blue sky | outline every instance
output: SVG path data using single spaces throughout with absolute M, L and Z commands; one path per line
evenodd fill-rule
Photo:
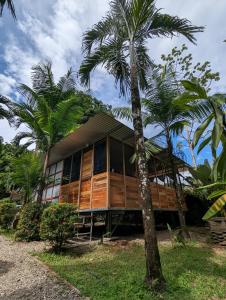
M 11 98 L 17 99 L 18 95 L 16 89 L 17 84 L 22 83 L 30 84 L 30 70 L 33 65 L 45 60 L 52 60 L 53 70 L 57 80 L 71 66 L 77 71 L 82 58 L 81 48 L 82 33 L 101 18 L 108 9 L 109 0 L 41 0 L 37 1 L 25 0 L 15 0 L 15 5 L 17 16 L 16 23 L 6 10 L 0 21 L 0 93 Z M 196 35 L 197 39 L 197 46 L 191 44 L 182 37 L 156 39 L 149 42 L 150 55 L 157 63 L 162 53 L 167 53 L 175 46 L 185 43 L 189 46 L 189 50 L 193 55 L 195 61 L 203 62 L 207 60 L 211 62 L 213 71 L 220 71 L 221 80 L 212 86 L 212 92 L 226 92 L 226 69 L 225 65 L 226 43 L 222 43 L 226 38 L 226 20 L 225 16 L 226 6 L 226 1 L 220 0 L 207 0 L 203 1 L 191 0 L 184 1 L 178 0 L 157 0 L 156 4 L 158 8 L 163 8 L 164 12 L 181 17 L 188 18 L 193 24 L 206 26 L 205 32 Z M 98 68 L 92 76 L 91 86 L 92 92 L 95 96 L 104 102 L 114 106 L 125 105 L 127 100 L 119 97 L 119 93 L 114 84 L 114 79 L 106 73 L 104 69 Z M 4 141 L 10 141 L 15 135 L 15 130 L 9 127 L 6 120 L 0 120 L 0 135 L 4 137 Z M 201 162 L 205 157 L 209 157 L 210 152 L 207 147 L 197 159 Z M 155 128 L 146 129 L 146 136 L 154 135 Z

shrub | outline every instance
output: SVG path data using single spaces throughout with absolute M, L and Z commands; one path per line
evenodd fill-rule
M 12 224 L 13 221 L 17 212 L 17 210 L 15 202 L 11 201 L 10 199 L 6 198 L 7 199 L 0 200 L 0 227 L 2 227 L 4 229 L 9 229 Z
M 77 210 L 75 206 L 71 204 L 54 204 L 45 209 L 42 216 L 41 221 L 40 231 L 40 235 L 43 240 L 48 240 L 52 245 L 55 252 L 61 251 L 63 245 L 69 237 L 73 237 L 74 233 L 74 224 L 77 220 L 78 214 Z
M 40 227 L 40 223 L 41 217 L 43 210 L 46 206 L 37 202 L 32 202 L 25 205 L 24 206 L 21 210 L 18 224 L 17 229 L 15 235 L 15 239 L 18 240 L 29 241 L 40 240 L 40 234 L 39 236 Z

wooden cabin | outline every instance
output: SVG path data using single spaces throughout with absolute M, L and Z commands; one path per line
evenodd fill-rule
M 134 134 L 133 130 L 112 117 L 104 113 L 99 113 L 89 119 L 86 123 L 63 139 L 53 147 L 50 153 L 49 163 L 46 176 L 48 175 L 50 184 L 46 188 L 43 194 L 43 200 L 48 201 L 64 203 L 72 203 L 76 205 L 81 213 L 90 212 L 95 213 L 99 212 L 120 211 L 141 211 L 141 205 L 138 190 L 138 184 L 136 167 L 135 163 L 131 163 L 131 158 L 134 153 Z M 173 211 L 177 211 L 175 200 L 175 190 L 167 184 L 163 184 L 159 178 L 164 175 L 163 169 L 160 169 L 154 158 L 149 162 L 150 168 L 150 189 L 155 210 Z

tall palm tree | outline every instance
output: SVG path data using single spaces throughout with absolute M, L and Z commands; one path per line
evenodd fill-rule
M 115 77 L 116 83 L 119 83 L 120 91 L 124 96 L 129 90 L 131 101 L 134 131 L 135 133 L 135 144 L 138 167 L 139 186 L 142 202 L 143 222 L 144 226 L 145 238 L 146 270 L 146 282 L 150 285 L 162 285 L 164 281 L 162 273 L 159 253 L 157 243 L 153 210 L 149 186 L 148 171 L 146 161 L 141 112 L 140 93 L 146 86 L 147 82 L 146 78 L 147 72 L 152 65 L 148 52 L 146 41 L 155 37 L 171 37 L 178 34 L 182 34 L 189 40 L 194 43 L 195 39 L 193 34 L 200 31 L 203 31 L 203 27 L 198 27 L 194 26 L 186 19 L 181 19 L 175 16 L 171 16 L 167 14 L 163 14 L 156 8 L 154 0 L 112 0 L 110 3 L 110 10 L 105 17 L 85 33 L 83 40 L 83 49 L 85 57 L 82 63 L 79 71 L 81 82 L 86 85 L 89 85 L 90 73 L 99 65 L 104 65 L 109 73 Z
M 15 20 L 16 18 L 16 16 L 14 4 L 12 0 L 0 0 L 0 17 L 2 16 L 3 10 L 5 5 L 7 4 L 8 8 L 12 15 Z
M 86 95 L 76 91 L 74 79 L 72 71 L 70 69 L 67 74 L 61 78 L 57 84 L 54 81 L 51 64 L 41 65 L 43 64 L 33 67 L 32 78 L 33 88 L 23 84 L 19 86 L 19 91 L 23 99 L 20 103 L 10 102 L 10 107 L 16 118 L 15 125 L 18 129 L 22 123 L 30 130 L 23 132 L 19 132 L 16 136 L 14 141 L 19 144 L 21 140 L 26 139 L 26 145 L 27 147 L 34 143 L 35 143 L 38 150 L 43 153 L 45 157 L 43 165 L 43 177 L 45 174 L 48 163 L 50 150 L 56 143 L 66 135 L 79 126 L 82 118 L 90 108 L 90 99 Z M 40 187 L 38 198 L 39 201 L 41 201 L 44 182 Z

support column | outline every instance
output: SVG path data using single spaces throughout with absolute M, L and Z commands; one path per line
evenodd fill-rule
M 111 211 L 107 211 L 106 214 L 105 222 L 106 230 L 106 234 L 110 237 L 111 237 L 112 227 L 112 213 Z

